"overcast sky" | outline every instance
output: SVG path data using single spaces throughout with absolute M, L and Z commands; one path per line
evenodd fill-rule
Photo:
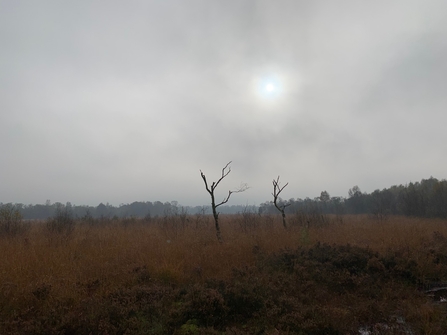
M 0 202 L 43 203 L 47 200 L 92 205 L 108 202 L 115 205 L 137 201 L 177 201 L 183 205 L 203 205 L 209 202 L 199 170 L 203 171 L 210 182 L 219 178 L 223 165 L 232 160 L 232 171 L 217 189 L 218 200 L 244 182 L 251 187 L 247 192 L 233 195 L 228 204 L 257 204 L 271 199 L 272 180 L 278 176 L 290 185 L 281 193 L 284 199 L 316 197 L 325 189 L 332 196 L 347 196 L 349 188 L 358 185 L 364 192 L 433 177 L 444 180 L 447 176 L 447 4 L 446 0 L 340 1 L 169 0 L 135 1 L 0 1 Z

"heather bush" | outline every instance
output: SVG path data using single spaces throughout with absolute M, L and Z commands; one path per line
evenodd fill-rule
M 225 324 L 227 312 L 227 307 L 223 296 L 218 290 L 200 285 L 195 285 L 188 289 L 187 293 L 181 298 L 182 306 L 180 310 L 183 323 L 189 320 L 196 320 L 197 326 L 210 327 L 208 326 L 220 328 Z

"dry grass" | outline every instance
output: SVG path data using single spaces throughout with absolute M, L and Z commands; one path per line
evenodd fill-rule
M 156 219 L 149 223 L 141 222 L 114 222 L 92 225 L 78 224 L 70 237 L 51 236 L 45 229 L 45 223 L 34 223 L 26 235 L 1 239 L 0 278 L 1 298 L 0 317 L 12 317 L 27 308 L 51 309 L 54 301 L 63 301 L 74 305 L 83 299 L 93 296 L 105 296 L 123 287 L 131 287 L 138 282 L 155 280 L 173 285 L 205 281 L 211 278 L 225 280 L 232 276 L 234 269 L 252 266 L 259 252 L 270 254 L 286 249 L 311 246 L 318 242 L 322 243 L 366 247 L 382 255 L 394 254 L 416 261 L 421 271 L 427 278 L 444 276 L 433 267 L 433 258 L 440 249 L 447 250 L 447 221 L 443 220 L 394 217 L 384 221 L 378 221 L 366 216 L 345 216 L 341 221 L 334 218 L 325 223 L 306 227 L 295 225 L 284 231 L 279 216 L 260 217 L 253 215 L 222 216 L 221 223 L 224 243 L 217 242 L 213 225 L 209 218 L 198 225 L 192 217 L 184 224 L 174 219 Z
M 404 253 L 411 258 L 417 260 L 426 257 L 428 248 L 436 231 L 442 236 L 447 236 L 447 224 L 446 220 L 395 217 L 385 221 L 379 221 L 363 216 L 348 216 L 343 218 L 343 222 L 330 223 L 317 227 L 307 228 L 296 226 L 284 231 L 279 217 L 262 218 L 254 216 L 251 220 L 257 220 L 259 225 L 250 229 L 243 229 L 240 216 L 223 216 L 221 221 L 224 244 L 218 244 L 213 225 L 209 222 L 197 228 L 193 222 L 184 227 L 162 220 L 148 224 L 141 222 L 125 225 L 120 222 L 116 222 L 94 226 L 78 225 L 73 235 L 67 239 L 47 235 L 44 224 L 36 223 L 26 236 L 0 240 L 2 255 L 0 262 L 0 282 L 15 288 L 16 292 L 24 294 L 35 286 L 44 283 L 51 285 L 53 291 L 68 294 L 75 289 L 77 283 L 100 279 L 110 287 L 121 286 L 132 278 L 132 269 L 145 266 L 151 274 L 157 276 L 170 276 L 180 281 L 197 280 L 197 276 L 204 278 L 226 278 L 234 268 L 250 265 L 254 259 L 253 248 L 257 248 L 267 253 L 276 252 L 282 249 L 294 249 L 300 246 L 312 245 L 317 242 L 341 245 L 349 244 L 353 246 L 367 247 L 382 254 L 389 252 Z

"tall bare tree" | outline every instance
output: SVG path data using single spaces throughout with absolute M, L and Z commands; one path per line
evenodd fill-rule
M 286 221 L 285 208 L 291 205 L 290 203 L 282 203 L 278 204 L 278 199 L 279 195 L 284 189 L 288 184 L 287 182 L 284 186 L 280 187 L 279 182 L 280 177 L 278 176 L 276 180 L 274 178 L 273 183 L 274 192 L 272 194 L 274 198 L 274 203 L 275 207 L 279 210 L 282 216 L 282 219 L 284 228 L 287 228 Z
M 241 185 L 239 189 L 234 191 L 229 190 L 227 196 L 220 203 L 216 204 L 215 197 L 215 190 L 219 184 L 231 171 L 230 163 L 232 163 L 231 161 L 226 164 L 222 170 L 221 176 L 216 182 L 212 182 L 211 186 L 209 187 L 205 174 L 200 170 L 201 176 L 205 184 L 205 188 L 211 197 L 211 203 L 212 211 L 215 223 L 216 233 L 218 241 L 222 244 L 222 238 L 219 223 L 219 214 L 216 208 L 226 203 L 227 203 L 233 193 L 239 193 L 244 191 L 248 189 L 248 186 L 245 184 Z

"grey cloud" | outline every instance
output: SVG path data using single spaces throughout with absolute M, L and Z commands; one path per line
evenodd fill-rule
M 29 3 L 22 1 L 0 2 L 0 111 L 0 148 L 3 154 L 0 178 L 2 186 L 0 201 L 41 202 L 47 200 L 95 204 L 108 201 L 115 204 L 140 200 L 177 200 L 183 204 L 201 204 L 208 201 L 198 171 L 202 169 L 212 177 L 218 175 L 223 165 L 233 159 L 233 171 L 223 188 L 238 186 L 242 180 L 253 188 L 233 199 L 240 203 L 259 203 L 270 198 L 271 179 L 279 175 L 290 183 L 290 197 L 317 196 L 324 188 L 332 195 L 346 195 L 349 188 L 357 184 L 365 191 L 429 177 L 445 178 L 445 131 L 446 45 L 443 38 L 447 32 L 444 16 L 447 5 L 442 1 L 318 1 L 191 1 L 72 2 L 68 4 L 52 1 Z M 269 101 L 256 94 L 256 81 L 272 74 L 282 80 L 283 94 L 276 100 Z

